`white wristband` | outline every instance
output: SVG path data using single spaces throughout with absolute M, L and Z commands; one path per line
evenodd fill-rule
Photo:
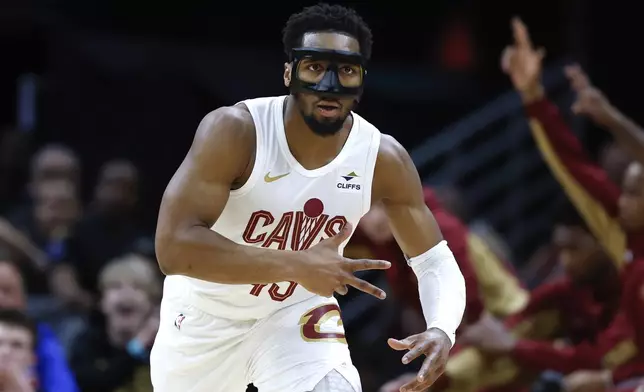
M 461 322 L 464 314 L 466 301 L 465 292 L 465 281 L 452 252 L 447 245 L 447 242 L 443 240 L 428 251 L 418 256 L 408 259 L 408 264 L 417 276 L 420 300 L 427 325 L 427 329 L 436 327 L 446 333 L 453 345 L 455 341 L 455 333 Z

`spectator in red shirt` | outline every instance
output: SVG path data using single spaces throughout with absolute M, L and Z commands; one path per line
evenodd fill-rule
M 466 281 L 467 305 L 464 324 L 471 323 L 478 320 L 484 309 L 499 317 L 505 317 L 522 309 L 528 301 L 528 294 L 505 262 L 499 260 L 497 256 L 478 235 L 471 233 L 461 221 L 442 206 L 432 189 L 425 187 L 425 202 L 431 210 L 461 269 Z M 405 315 L 407 332 L 414 333 L 425 328 L 414 280 L 415 276 L 405 263 L 404 256 L 396 244 L 381 206 L 375 204 L 371 210 L 361 221 L 357 231 L 345 250 L 347 257 L 372 257 L 392 261 L 392 268 L 387 271 L 387 276 L 395 297 L 407 308 Z M 485 365 L 473 347 L 462 350 L 458 345 L 452 351 L 453 357 L 449 362 L 467 363 L 467 366 L 455 366 L 448 364 L 445 377 L 456 380 L 460 383 L 473 383 L 472 374 L 481 374 L 486 372 Z
M 559 260 L 565 271 L 565 277 L 541 285 L 532 291 L 529 303 L 523 311 L 503 322 L 488 316 L 464 332 L 464 340 L 491 355 L 503 355 L 515 365 L 515 375 L 493 385 L 485 385 L 486 391 L 507 392 L 524 390 L 534 378 L 530 377 L 551 369 L 566 373 L 590 367 L 594 368 L 600 360 L 600 355 L 593 347 L 599 336 L 611 323 L 619 304 L 620 282 L 617 269 L 571 205 L 557 213 L 557 219 L 552 241 L 558 252 Z
M 609 383 L 631 387 L 633 383 L 644 381 L 644 286 L 644 166 L 637 162 L 631 163 L 625 175 L 622 190 L 610 180 L 606 172 L 588 158 L 579 141 L 559 113 L 558 109 L 546 97 L 540 80 L 543 52 L 533 48 L 526 26 L 516 18 L 513 23 L 515 43 L 505 51 L 502 65 L 523 100 L 530 122 L 530 128 L 544 159 L 572 202 L 586 221 L 587 225 L 621 271 L 622 293 L 619 310 L 610 327 L 601 334 L 595 347 L 601 355 L 596 367 L 605 370 L 571 377 L 568 391 L 583 391 L 585 387 L 600 391 L 610 390 Z M 574 73 L 575 69 L 571 68 L 567 71 Z

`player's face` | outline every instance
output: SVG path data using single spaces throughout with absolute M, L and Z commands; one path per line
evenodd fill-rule
M 600 246 L 592 235 L 582 228 L 561 225 L 556 227 L 554 232 L 553 241 L 558 250 L 559 260 L 568 276 L 574 281 L 578 283 L 587 283 L 595 279 L 597 273 L 605 264 L 605 256 Z
M 356 96 L 343 96 L 303 92 L 294 95 L 300 113 L 313 132 L 322 136 L 330 136 L 341 130 L 344 123 L 356 103 Z M 357 53 L 361 51 L 357 40 L 344 34 L 324 32 L 322 33 L 310 33 L 303 36 L 302 48 L 337 50 Z M 362 74 L 351 64 L 338 64 L 338 77 L 343 85 L 352 86 L 352 83 L 362 83 Z M 310 59 L 304 59 L 300 65 L 300 72 L 305 72 L 307 77 L 312 77 L 314 73 L 322 73 L 327 65 L 326 61 Z M 286 64 L 285 83 L 289 87 L 292 75 L 291 64 Z
M 619 200 L 619 215 L 622 225 L 628 230 L 638 230 L 644 228 L 644 167 L 639 163 L 635 162 L 630 164 L 624 177 L 622 193 Z

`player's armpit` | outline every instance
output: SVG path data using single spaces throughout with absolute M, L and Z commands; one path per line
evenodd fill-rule
M 228 200 L 230 191 L 234 184 L 244 177 L 245 172 L 254 159 L 255 143 L 255 130 L 251 115 L 243 106 L 219 108 L 206 116 L 200 124 L 189 152 L 167 187 L 162 199 L 156 231 L 156 251 L 161 269 L 167 274 L 179 274 L 214 282 L 236 284 L 268 283 L 289 280 L 283 278 L 285 254 L 272 251 L 239 245 L 209 229 L 218 219 Z
M 415 257 L 425 252 L 439 243 L 443 238 L 439 228 L 432 214 L 425 203 L 422 185 L 416 168 L 407 151 L 393 137 L 383 134 L 375 168 L 372 199 L 376 202 L 382 200 L 395 238 L 399 246 L 408 257 Z

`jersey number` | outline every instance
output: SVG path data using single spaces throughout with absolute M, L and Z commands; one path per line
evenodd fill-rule
M 281 302 L 292 296 L 295 290 L 298 285 L 296 282 L 289 282 L 289 286 L 284 290 L 281 289 L 279 285 L 275 283 L 271 284 L 268 290 L 269 295 L 273 301 Z M 259 296 L 264 288 L 268 284 L 255 284 L 250 292 L 250 294 L 255 296 Z

